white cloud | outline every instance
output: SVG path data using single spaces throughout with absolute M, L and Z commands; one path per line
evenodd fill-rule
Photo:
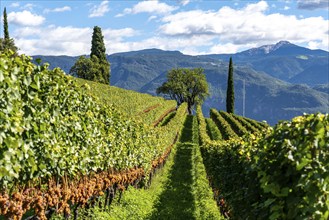
M 64 27 L 49 26 L 45 27 L 27 27 L 17 28 L 14 32 L 15 43 L 20 48 L 20 52 L 30 55 L 65 55 L 76 56 L 90 53 L 92 32 L 92 28 L 79 28 L 68 26 Z M 108 54 L 109 53 L 120 52 L 122 47 L 122 41 L 127 38 L 137 35 L 139 33 L 131 28 L 125 28 L 121 29 L 103 29 L 102 31 Z
M 102 1 L 99 5 L 95 5 L 90 11 L 89 17 L 101 17 L 105 15 L 105 13 L 106 13 L 110 10 L 109 7 L 109 1 Z
M 244 9 L 245 11 L 250 12 L 263 12 L 267 10 L 269 6 L 268 6 L 267 2 L 262 0 L 262 1 L 257 2 L 259 3 L 251 4 L 247 5 Z
M 285 6 L 283 10 L 289 10 L 291 8 L 289 6 Z
M 143 31 L 139 31 L 132 28 L 112 29 L 102 29 L 106 46 L 106 52 L 110 54 L 114 53 L 151 48 L 157 48 L 165 50 L 179 50 L 184 53 L 192 55 L 210 53 L 232 53 L 259 46 L 276 43 L 281 40 L 287 40 L 297 44 L 307 45 L 314 50 L 318 48 L 329 50 L 329 32 L 328 21 L 321 17 L 304 18 L 276 13 L 270 14 L 268 10 L 270 6 L 263 0 L 240 9 L 235 9 L 228 7 L 223 7 L 216 11 L 212 10 L 208 11 L 198 10 L 176 12 L 172 14 L 175 9 L 169 10 L 150 9 L 134 7 L 143 2 L 137 3 L 133 8 L 125 11 L 132 14 L 137 13 L 150 13 L 148 20 L 156 19 L 161 25 L 150 38 L 143 39 Z M 17 27 L 13 32 L 15 42 L 22 52 L 31 55 L 41 54 L 46 55 L 68 55 L 75 56 L 90 53 L 92 28 L 59 27 L 55 26 L 39 27 L 31 25 L 26 25 L 16 21 L 16 22 L 26 27 Z M 35 21 L 35 19 L 23 19 L 27 24 L 29 20 Z M 15 19 L 22 16 L 14 15 Z M 152 1 L 159 5 L 159 1 Z M 38 16 L 29 12 L 29 15 Z
M 135 36 L 139 34 L 138 31 L 135 30 L 131 28 L 123 28 L 121 29 L 106 29 L 102 32 L 104 37 L 105 41 L 110 42 L 117 42 L 121 41 L 125 38 L 127 38 Z
M 171 6 L 165 3 L 160 2 L 156 0 L 151 0 L 149 1 L 143 1 L 138 3 L 131 8 L 125 8 L 123 13 L 116 15 L 116 17 L 121 17 L 128 14 L 151 13 L 157 14 L 161 15 L 164 15 L 169 13 L 179 8 L 172 6 Z
M 45 20 L 46 19 L 42 16 L 35 14 L 34 14 L 29 11 L 25 10 L 21 12 L 12 12 L 8 14 L 8 22 L 11 23 L 21 26 L 38 26 L 42 24 Z
M 189 38 L 192 36 L 213 36 L 215 46 L 212 50 L 218 48 L 229 51 L 233 51 L 247 44 L 251 44 L 256 46 L 260 46 L 266 44 L 276 43 L 282 40 L 287 40 L 293 43 L 306 44 L 311 41 L 318 42 L 319 47 L 327 50 L 328 46 L 327 42 L 329 30 L 328 21 L 321 17 L 299 18 L 295 16 L 290 16 L 277 13 L 271 14 L 267 14 L 268 5 L 264 0 L 260 2 L 248 5 L 244 8 L 238 10 L 227 7 L 223 7 L 217 11 L 207 11 L 197 10 L 182 12 L 166 16 L 162 20 L 163 24 L 159 28 L 160 33 L 173 37 L 184 37 Z M 232 45 L 236 45 L 234 48 Z
M 329 38 L 328 38 L 324 39 L 324 40 L 320 42 L 321 41 L 311 41 L 308 43 L 308 47 L 311 49 L 317 49 L 321 48 L 326 50 L 329 51 Z
M 56 12 L 60 12 L 71 11 L 71 7 L 67 6 L 64 6 L 60 8 L 49 9 L 45 9 L 44 12 L 45 13 Z
M 241 46 L 230 43 L 225 43 L 227 44 L 218 44 L 211 47 L 209 53 L 212 54 L 219 54 L 230 53 L 234 53 L 238 52 L 241 48 Z M 245 47 L 245 45 L 242 46 Z M 249 48 L 251 48 L 250 46 Z

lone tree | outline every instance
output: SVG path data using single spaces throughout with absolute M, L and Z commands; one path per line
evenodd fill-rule
M 107 60 L 106 55 L 106 50 L 104 42 L 104 38 L 102 34 L 101 27 L 95 26 L 93 30 L 91 51 L 90 58 L 86 58 L 85 56 L 81 56 L 70 70 L 70 73 L 84 79 L 95 81 L 106 84 L 110 84 L 110 64 Z
M 17 48 L 14 43 L 14 41 L 9 35 L 8 25 L 7 16 L 6 8 L 5 6 L 3 13 L 3 20 L 4 34 L 4 38 L 0 38 L 0 51 L 4 51 L 5 49 L 9 49 L 15 52 L 15 53 L 17 52 Z
M 156 90 L 157 94 L 163 94 L 169 96 L 170 99 L 176 100 L 178 105 L 182 104 L 183 102 L 187 102 L 188 106 L 188 111 L 191 115 L 195 104 L 201 104 L 209 94 L 208 90 L 208 86 L 205 75 L 203 72 L 203 69 L 199 68 L 194 69 L 178 68 L 172 70 L 168 72 L 167 77 L 167 81 L 165 82 Z
M 234 104 L 235 100 L 234 93 L 234 87 L 233 70 L 233 66 L 232 57 L 230 57 L 229 66 L 228 77 L 227 88 L 226 105 L 226 111 L 229 113 L 234 113 Z

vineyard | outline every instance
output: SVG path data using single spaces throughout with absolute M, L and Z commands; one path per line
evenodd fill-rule
M 28 56 L 16 56 L 9 52 L 0 54 L 0 219 L 167 219 L 329 219 L 329 116 L 320 114 L 305 115 L 277 124 L 273 129 L 264 123 L 211 108 L 209 119 L 203 116 L 201 106 L 197 106 L 196 116 L 187 115 L 187 104 L 183 103 L 177 109 L 176 102 L 68 76 L 60 69 L 49 70 L 47 65 L 39 66 L 32 63 Z
M 282 122 L 272 128 L 263 123 L 257 122 L 250 119 L 211 109 L 210 116 L 217 127 L 209 123 L 209 119 L 205 119 L 199 106 L 197 110 L 202 155 L 209 179 L 215 193 L 215 197 L 223 215 L 229 218 L 238 219 L 329 219 L 329 213 L 329 133 L 329 115 L 316 114 L 296 117 L 290 122 Z M 221 132 L 222 139 L 218 134 L 215 138 L 210 138 Z
M 1 123 L 0 128 L 1 159 L 0 186 L 2 190 L 0 197 L 0 214 L 9 218 L 20 219 L 28 211 L 32 209 L 40 219 L 47 219 L 53 212 L 62 213 L 66 216 L 70 215 L 72 207 L 76 213 L 78 208 L 93 203 L 105 193 L 106 197 L 103 206 L 108 205 L 114 191 L 125 189 L 129 185 L 148 184 L 149 177 L 155 168 L 162 164 L 167 156 L 178 137 L 186 115 L 186 104 L 181 105 L 174 117 L 164 126 L 153 127 L 159 117 L 164 117 L 163 113 L 171 111 L 175 106 L 174 102 L 113 88 L 110 92 L 116 94 L 107 100 L 102 96 L 98 99 L 91 95 L 87 85 L 79 86 L 72 77 L 66 75 L 59 69 L 50 70 L 46 66 L 37 66 L 31 63 L 29 58 L 25 56 L 16 57 L 6 54 L 1 54 L 0 89 L 0 119 Z M 93 94 L 99 92 L 105 88 L 93 87 Z M 151 111 L 145 110 L 155 105 L 157 106 Z M 122 104 L 119 96 L 126 97 Z M 116 102 L 122 105 L 118 110 Z M 144 105 L 149 99 L 149 106 Z M 147 123 L 139 123 L 142 119 Z

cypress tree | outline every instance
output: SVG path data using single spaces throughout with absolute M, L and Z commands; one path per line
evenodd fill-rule
M 9 35 L 8 25 L 7 16 L 6 8 L 4 8 L 3 15 L 3 20 L 4 34 L 4 38 L 0 38 L 0 51 L 8 50 L 8 49 L 13 51 L 16 56 L 17 54 L 17 47 L 15 45 L 14 41 Z
M 105 52 L 106 50 L 104 42 L 104 38 L 102 34 L 101 28 L 97 26 L 95 26 L 93 30 L 92 40 L 91 44 L 92 44 L 90 57 L 95 56 L 100 60 L 106 60 L 106 56 Z
M 4 29 L 4 38 L 5 40 L 9 40 L 10 39 L 9 35 L 8 26 L 7 15 L 6 11 L 6 7 L 4 8 L 3 17 L 3 21 L 4 25 L 3 23 L 4 27 L 3 25 Z
M 70 73 L 79 77 L 90 80 L 95 81 L 106 84 L 110 84 L 110 64 L 106 57 L 106 50 L 104 42 L 104 38 L 102 34 L 101 27 L 95 26 L 93 30 L 91 51 L 90 58 L 80 57 L 71 69 Z
M 93 30 L 92 40 L 91 44 L 92 44 L 90 57 L 93 61 L 97 63 L 97 64 L 93 65 L 96 67 L 94 73 L 94 80 L 97 81 L 102 82 L 100 83 L 110 84 L 110 79 L 109 81 L 110 75 L 110 64 L 107 60 L 106 55 L 106 50 L 104 42 L 104 38 L 102 34 L 101 28 L 97 26 L 95 26 Z
M 234 99 L 235 101 L 234 92 L 234 87 L 233 70 L 233 64 L 232 57 L 230 57 L 229 66 L 228 77 L 227 88 L 226 105 L 226 111 L 229 113 L 233 113 L 234 115 Z

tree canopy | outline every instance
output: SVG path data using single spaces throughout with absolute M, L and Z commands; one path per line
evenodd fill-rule
M 204 70 L 200 68 L 190 69 L 182 68 L 172 69 L 172 70 L 168 72 L 167 77 L 167 81 L 165 82 L 156 90 L 157 94 L 163 94 L 171 99 L 176 100 L 178 105 L 182 104 L 184 102 L 188 103 L 188 108 L 189 114 L 192 114 L 192 111 L 195 106 L 195 104 L 202 103 L 209 94 L 207 81 L 204 73 L 203 72 Z
M 84 79 L 95 81 L 106 84 L 109 84 L 110 80 L 110 64 L 107 60 L 106 55 L 106 50 L 102 33 L 100 27 L 95 26 L 93 32 L 91 44 L 92 44 L 90 58 L 83 56 L 79 57 L 79 58 L 74 65 L 70 70 L 70 73 Z

